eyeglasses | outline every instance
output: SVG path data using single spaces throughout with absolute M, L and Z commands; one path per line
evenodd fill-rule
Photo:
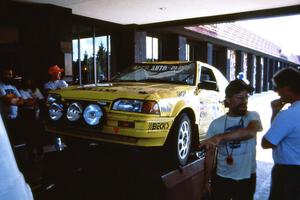
M 247 99 L 251 96 L 249 95 L 235 95 L 233 96 L 236 100 L 237 99 L 241 101 L 244 100 L 249 100 Z

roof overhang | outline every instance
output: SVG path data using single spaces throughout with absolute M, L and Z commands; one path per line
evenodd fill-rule
M 163 0 L 165 1 L 157 0 L 148 1 L 144 0 L 18 0 L 16 1 L 31 3 L 51 4 L 72 9 L 73 14 L 79 15 L 125 25 L 131 24 L 144 25 L 148 24 L 167 23 L 171 22 L 174 24 L 183 23 L 191 25 L 194 23 L 198 24 L 204 19 L 223 21 L 233 20 L 237 18 L 254 18 L 261 17 L 256 13 L 263 13 L 265 17 L 277 15 L 300 13 L 300 4 L 299 0 L 261 0 L 243 1 L 229 0 L 225 1 L 215 0 Z M 275 13 L 271 11 L 275 9 Z

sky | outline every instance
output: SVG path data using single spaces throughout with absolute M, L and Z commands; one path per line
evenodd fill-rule
M 92 38 L 83 38 L 85 39 L 80 39 L 81 51 L 81 60 L 83 60 L 85 52 L 90 56 L 92 56 L 93 52 L 93 42 Z M 102 43 L 105 49 L 107 49 L 107 43 L 106 41 L 107 37 L 105 36 L 95 37 L 95 52 L 96 54 L 99 48 L 100 43 Z M 73 52 L 78 52 L 78 40 L 73 40 Z M 76 61 L 78 58 L 78 54 L 74 53 L 73 56 L 73 61 Z
M 287 55 L 293 54 L 296 55 L 300 55 L 300 15 L 290 15 L 292 16 L 277 17 L 261 19 L 243 21 L 235 22 L 254 33 L 264 38 L 282 48 L 282 52 Z

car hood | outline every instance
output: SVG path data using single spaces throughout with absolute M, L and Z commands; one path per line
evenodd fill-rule
M 57 90 L 56 93 L 58 93 L 65 99 L 71 99 L 94 100 L 112 100 L 120 98 L 141 99 L 145 99 L 154 100 L 164 98 L 168 98 L 177 97 L 183 95 L 187 92 L 191 90 L 195 89 L 195 86 L 164 83 L 148 83 L 126 82 L 113 82 L 111 83 L 95 84 L 79 86 L 72 86 L 61 90 Z

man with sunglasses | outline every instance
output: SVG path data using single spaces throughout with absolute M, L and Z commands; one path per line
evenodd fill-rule
M 253 92 L 253 88 L 241 80 L 235 80 L 230 82 L 225 91 L 226 96 L 225 105 L 229 109 L 226 114 L 214 120 L 210 125 L 207 134 L 209 138 L 202 143 L 200 147 L 204 146 L 208 151 L 217 147 L 216 172 L 212 177 L 212 182 L 211 189 L 208 185 L 204 187 L 209 191 L 211 191 L 212 199 L 217 200 L 252 200 L 255 192 L 256 180 L 256 136 L 257 132 L 262 130 L 260 118 L 257 112 L 247 111 L 248 95 Z M 206 170 L 206 179 L 210 179 L 211 175 L 210 170 Z M 207 162 L 205 166 L 211 166 Z M 209 162 L 210 159 L 205 159 Z
M 272 148 L 274 164 L 272 171 L 272 179 L 269 200 L 281 200 L 285 199 L 292 200 L 300 200 L 300 123 L 300 72 L 293 68 L 285 68 L 274 75 L 273 80 L 276 92 L 279 94 L 280 98 L 271 102 L 272 111 L 271 126 L 264 136 L 261 144 L 264 149 Z M 282 110 L 286 102 L 291 104 L 288 109 Z

